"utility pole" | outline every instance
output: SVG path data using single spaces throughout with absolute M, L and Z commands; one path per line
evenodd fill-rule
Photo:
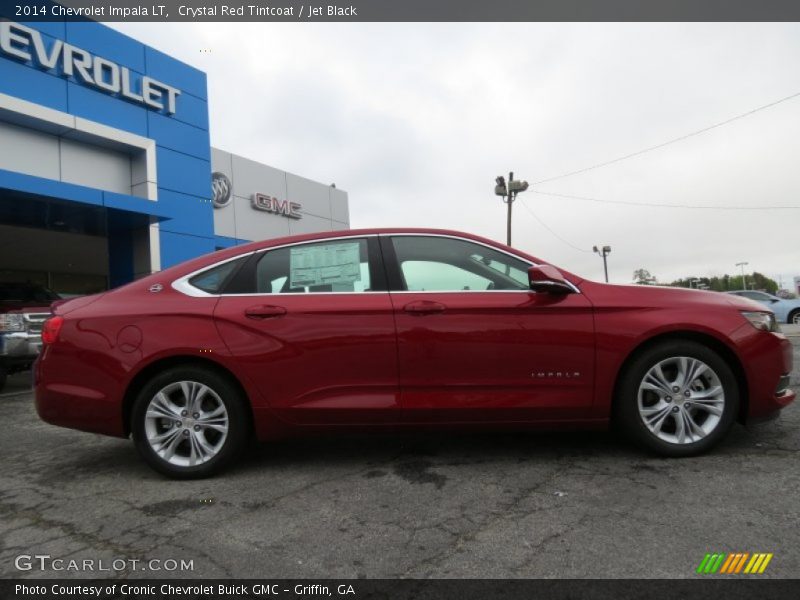
M 503 201 L 507 204 L 507 245 L 511 247 L 512 235 L 512 206 L 519 192 L 527 190 L 529 185 L 527 181 L 522 181 L 514 180 L 513 172 L 509 172 L 508 181 L 508 185 L 506 185 L 506 181 L 501 175 L 496 178 L 495 194 L 499 196 L 503 197 Z
M 600 249 L 598 249 L 598 246 L 594 246 L 593 251 L 602 257 L 604 266 L 605 280 L 608 284 L 609 281 L 607 265 L 607 257 L 611 250 L 611 246 L 604 246 Z
M 743 290 L 747 290 L 746 275 L 745 276 L 744 266 L 749 265 L 749 263 L 747 262 L 740 262 L 735 265 L 736 266 L 740 266 L 741 268 L 742 275 L 743 281 Z

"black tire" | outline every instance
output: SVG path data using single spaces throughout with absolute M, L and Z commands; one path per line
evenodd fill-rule
M 788 315 L 787 320 L 787 324 L 794 324 L 794 321 L 795 317 L 800 316 L 800 310 L 794 310 Z
M 7 371 L 4 367 L 0 366 L 0 391 L 1 393 L 6 384 L 7 380 Z
M 212 370 L 198 366 L 187 365 L 170 368 L 155 376 L 144 385 L 134 402 L 131 415 L 132 436 L 137 449 L 143 458 L 155 471 L 174 479 L 194 479 L 208 477 L 220 472 L 228 466 L 240 455 L 250 436 L 249 413 L 246 400 L 236 386 L 227 378 Z M 146 432 L 146 415 L 149 403 L 158 392 L 173 384 L 183 382 L 196 382 L 207 386 L 223 404 L 227 412 L 228 426 L 227 434 L 215 455 L 203 463 L 190 466 L 175 465 L 162 458 L 151 445 Z
M 711 348 L 693 341 L 673 340 L 655 345 L 640 352 L 626 368 L 620 379 L 613 418 L 623 433 L 639 446 L 665 457 L 681 457 L 697 455 L 708 451 L 727 435 L 734 423 L 739 412 L 740 396 L 738 383 L 729 365 Z M 695 441 L 682 443 L 666 441 L 657 436 L 645 423 L 639 409 L 639 393 L 640 385 L 650 369 L 659 363 L 675 357 L 687 357 L 702 361 L 714 372 L 724 393 L 724 406 L 716 426 L 703 437 Z M 659 401 L 662 406 L 668 401 L 678 403 L 689 399 L 671 400 L 671 395 Z M 663 420 L 670 419 L 673 426 L 677 427 L 677 416 L 668 416 Z M 674 406 L 670 410 L 678 412 L 682 409 Z

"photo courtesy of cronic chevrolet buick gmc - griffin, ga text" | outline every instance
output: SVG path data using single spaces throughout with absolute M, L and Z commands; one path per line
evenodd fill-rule
M 476 236 L 443 230 L 400 229 L 348 231 L 290 237 L 243 245 L 195 259 L 101 294 L 56 302 L 42 332 L 43 349 L 34 367 L 36 403 L 40 417 L 52 424 L 120 437 L 132 436 L 141 455 L 157 471 L 175 478 L 206 477 L 231 463 L 252 437 L 263 440 L 310 431 L 394 430 L 415 427 L 603 428 L 613 424 L 646 449 L 670 457 L 695 455 L 717 444 L 735 423 L 771 417 L 796 398 L 789 386 L 793 352 L 770 311 L 760 304 L 737 296 L 686 289 L 594 283 L 558 269 L 520 251 Z

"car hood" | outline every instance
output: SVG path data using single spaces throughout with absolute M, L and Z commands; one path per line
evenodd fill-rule
M 634 306 L 658 308 L 671 308 L 679 306 L 691 306 L 752 311 L 771 312 L 767 307 L 750 299 L 717 292 L 664 286 L 607 284 L 597 282 L 583 281 L 579 287 L 596 307 L 630 307 Z

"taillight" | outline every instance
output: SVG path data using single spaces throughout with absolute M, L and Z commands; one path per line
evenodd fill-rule
M 53 344 L 57 339 L 65 318 L 59 316 L 54 316 L 44 322 L 41 335 L 42 343 L 48 345 Z

